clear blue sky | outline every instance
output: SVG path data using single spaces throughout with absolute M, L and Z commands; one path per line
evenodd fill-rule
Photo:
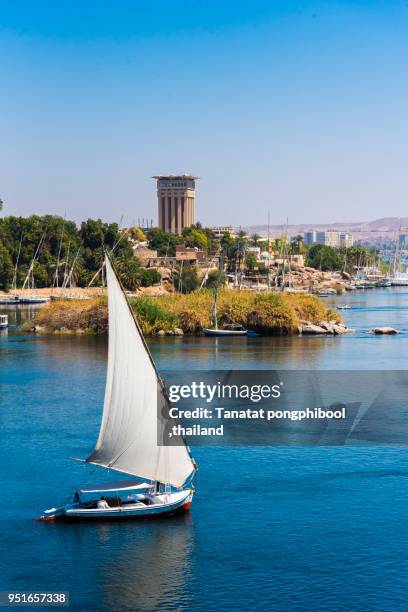
M 0 195 L 6 203 L 5 214 L 58 213 L 77 219 L 94 216 L 131 223 L 139 217 L 156 217 L 155 186 L 151 174 L 189 172 L 202 176 L 197 193 L 197 217 L 206 224 L 230 223 L 246 225 L 266 222 L 269 208 L 272 223 L 320 222 L 368 220 L 383 216 L 406 216 L 408 199 L 408 35 L 408 3 L 394 0 L 316 1 L 181 0 L 83 1 L 2 0 L 0 22 Z

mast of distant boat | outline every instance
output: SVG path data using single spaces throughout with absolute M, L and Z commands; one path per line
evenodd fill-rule
M 213 313 L 214 329 L 218 330 L 218 323 L 217 310 L 218 290 L 218 281 L 214 289 L 214 294 Z
M 59 288 L 59 268 L 61 253 L 64 234 L 65 219 L 64 215 L 64 220 L 62 226 L 61 236 L 60 240 L 58 253 L 55 273 L 53 287 Z
M 42 235 L 39 242 L 33 258 L 28 271 L 22 287 L 23 291 L 25 289 L 26 285 L 30 286 L 30 279 L 31 281 L 31 288 L 34 289 L 34 276 L 33 272 L 34 266 L 35 263 L 40 250 L 40 248 L 44 239 L 46 234 L 46 230 L 45 230 Z
M 14 271 L 12 287 L 14 292 L 17 288 L 17 279 L 18 265 L 21 252 L 22 242 L 24 234 L 24 232 L 22 232 L 20 240 L 18 252 Z

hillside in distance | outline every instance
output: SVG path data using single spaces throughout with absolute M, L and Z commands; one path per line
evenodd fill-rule
M 367 222 L 354 222 L 350 223 L 344 222 L 336 222 L 325 224 L 288 224 L 287 229 L 288 236 L 292 236 L 313 230 L 320 231 L 324 231 L 330 229 L 341 231 L 347 231 L 353 234 L 355 240 L 386 239 L 394 240 L 400 228 L 402 233 L 408 233 L 408 217 L 386 217 Z M 262 236 L 267 236 L 268 232 L 268 225 L 253 225 L 244 228 L 248 234 L 258 233 Z M 270 225 L 269 230 L 270 236 L 274 238 L 279 236 L 286 231 L 286 225 Z

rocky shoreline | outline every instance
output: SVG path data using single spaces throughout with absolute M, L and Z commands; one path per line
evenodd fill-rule
M 302 323 L 299 327 L 299 334 L 306 335 L 342 335 L 346 333 L 350 333 L 354 331 L 353 329 L 347 327 L 343 324 L 336 321 L 323 321 L 316 324 L 311 323 L 307 321 L 302 321 Z

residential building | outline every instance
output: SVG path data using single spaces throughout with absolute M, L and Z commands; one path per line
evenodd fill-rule
M 354 245 L 354 239 L 352 235 L 346 232 L 340 232 L 340 246 L 343 247 L 348 248 Z
M 325 232 L 323 231 L 317 231 L 316 234 L 316 243 L 319 244 L 326 244 L 326 239 Z
M 142 245 L 136 245 L 133 249 L 134 254 L 140 261 L 142 265 L 146 265 L 150 259 L 155 258 L 157 258 L 157 251 L 155 250 L 150 249 L 144 244 L 140 244 Z
M 317 242 L 316 235 L 316 231 L 310 230 L 311 231 L 304 232 L 304 244 L 309 245 L 313 244 Z
M 329 229 L 325 232 L 324 233 L 325 237 L 324 240 L 324 244 L 331 247 L 338 248 L 340 247 L 340 234 L 338 231 Z
M 214 226 L 209 228 L 214 234 L 217 238 L 222 238 L 222 237 L 225 233 L 229 233 L 234 238 L 235 234 L 233 227 L 230 225 L 226 226 Z
M 246 251 L 248 252 L 246 253 L 251 253 L 255 255 L 255 256 L 258 261 L 261 257 L 261 249 L 260 247 L 250 246 L 252 247 L 247 247 Z
M 336 248 L 353 246 L 354 242 L 353 236 L 347 232 L 340 232 L 333 229 L 329 229 L 325 231 L 317 231 L 311 230 L 304 233 L 304 243 L 307 245 L 318 244 L 322 244 Z

